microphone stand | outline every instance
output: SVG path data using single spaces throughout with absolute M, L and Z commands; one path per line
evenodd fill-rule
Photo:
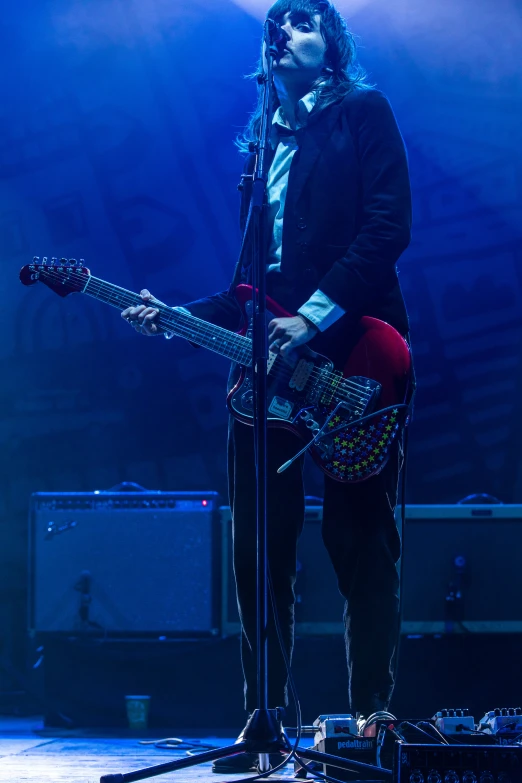
M 267 257 L 266 224 L 269 136 L 272 113 L 272 75 L 273 63 L 270 49 L 277 43 L 278 26 L 267 18 L 264 30 L 266 72 L 259 77 L 259 84 L 264 86 L 262 116 L 259 141 L 256 147 L 256 160 L 252 178 L 253 184 L 251 200 L 252 260 L 252 351 L 254 414 L 254 439 L 256 474 L 257 592 L 257 632 L 256 645 L 257 667 L 257 707 L 251 715 L 238 741 L 234 745 L 205 752 L 190 757 L 125 774 L 109 774 L 101 777 L 100 783 L 130 783 L 237 754 L 258 753 L 260 773 L 270 774 L 270 753 L 288 754 L 292 750 L 281 727 L 282 709 L 268 707 L 268 669 L 267 646 L 268 592 L 266 459 L 267 455 L 267 376 L 268 346 L 266 296 L 266 263 Z M 296 751 L 296 758 L 332 765 L 344 770 L 357 771 L 364 777 L 392 780 L 392 772 L 375 766 L 299 747 Z

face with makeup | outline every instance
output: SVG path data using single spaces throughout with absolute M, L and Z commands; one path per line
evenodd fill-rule
M 273 71 L 275 83 L 281 82 L 289 86 L 296 83 L 302 83 L 311 84 L 321 76 L 325 67 L 326 45 L 321 32 L 321 18 L 320 14 L 311 15 L 304 12 L 289 12 L 280 20 L 280 25 L 285 35 L 285 40 L 278 45 L 277 52 L 273 58 Z

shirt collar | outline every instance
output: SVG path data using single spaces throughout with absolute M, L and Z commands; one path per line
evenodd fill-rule
M 318 96 L 318 89 L 310 92 L 299 100 L 296 114 L 297 126 L 297 130 L 303 128 L 306 124 L 309 115 L 317 102 Z M 273 115 L 272 126 L 272 142 L 275 147 L 279 142 L 279 136 L 278 127 L 287 130 L 286 136 L 291 135 L 287 132 L 291 130 L 285 123 L 283 111 L 280 105 Z

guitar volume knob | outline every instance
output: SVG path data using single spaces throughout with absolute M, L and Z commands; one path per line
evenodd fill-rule
M 253 393 L 250 389 L 250 391 L 246 391 L 241 397 L 241 403 L 243 407 L 248 409 L 252 409 L 253 405 Z

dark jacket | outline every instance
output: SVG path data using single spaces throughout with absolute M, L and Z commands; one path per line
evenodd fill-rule
M 346 311 L 346 315 L 317 338 L 321 343 L 341 341 L 362 315 L 369 315 L 387 321 L 405 335 L 408 330 L 408 321 L 395 267 L 396 262 L 409 243 L 411 223 L 411 195 L 405 147 L 389 102 L 381 92 L 373 89 L 356 89 L 339 102 L 321 110 L 313 109 L 305 128 L 297 133 L 298 148 L 291 165 L 284 217 L 281 273 L 269 274 L 267 280 L 268 293 L 293 314 L 318 288 Z M 240 313 L 234 299 L 226 291 L 186 305 L 194 315 L 232 330 L 238 329 Z M 245 187 L 242 197 L 241 222 L 243 227 L 251 188 Z M 249 156 L 244 167 L 247 172 L 253 168 L 253 156 Z M 248 281 L 248 247 L 243 278 Z

